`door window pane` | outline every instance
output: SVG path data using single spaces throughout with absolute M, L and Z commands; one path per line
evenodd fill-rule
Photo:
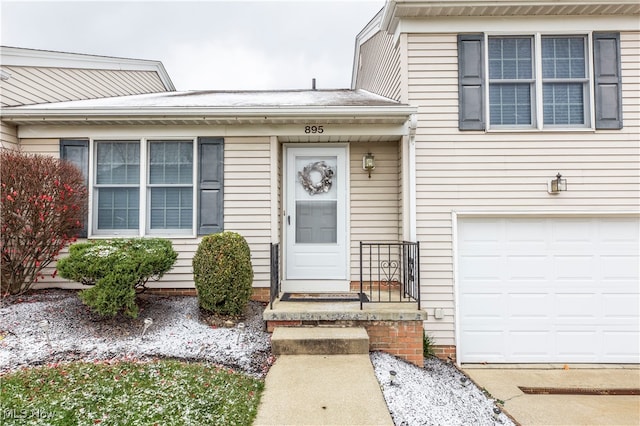
M 336 201 L 296 201 L 296 243 L 307 243 L 312 244 L 333 243 L 337 243 L 337 205 Z
M 309 244 L 336 244 L 337 238 L 337 156 L 316 157 L 298 156 L 295 160 L 297 178 L 295 194 L 296 217 L 295 221 L 296 243 Z

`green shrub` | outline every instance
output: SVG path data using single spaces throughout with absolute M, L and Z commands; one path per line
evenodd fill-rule
M 433 357 L 435 356 L 434 343 L 432 337 L 425 332 L 423 335 L 423 356 L 426 358 Z
M 226 315 L 237 315 L 242 313 L 248 302 L 251 295 L 253 275 L 249 247 L 245 239 L 239 234 L 232 232 L 224 232 L 205 236 L 200 243 L 193 259 L 194 282 L 198 292 L 199 304 L 201 308 L 214 313 Z
M 172 268 L 177 258 L 177 254 L 173 249 L 170 240 L 156 238 L 136 238 L 132 239 L 99 240 L 71 245 L 69 256 L 60 260 L 57 265 L 58 272 L 63 277 L 92 287 L 80 292 L 79 296 L 84 303 L 102 316 L 115 316 L 121 311 L 133 318 L 137 317 L 136 294 L 144 290 L 149 279 L 157 280 Z

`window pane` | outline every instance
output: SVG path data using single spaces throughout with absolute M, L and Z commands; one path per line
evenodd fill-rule
M 531 38 L 489 38 L 489 79 L 531 79 L 533 75 L 532 58 L 532 42 Z
M 150 154 L 149 175 L 149 180 L 151 184 L 191 184 L 193 181 L 193 144 L 189 141 L 151 141 L 149 145 Z
M 528 84 L 490 84 L 490 123 L 493 125 L 531 125 L 531 86 Z
M 544 124 L 571 125 L 580 125 L 585 124 L 584 103 L 584 84 L 576 83 L 546 83 L 543 85 L 544 115 Z
M 296 201 L 296 243 L 311 243 L 315 244 L 332 243 L 336 243 L 337 239 L 337 208 L 336 201 L 329 201 L 321 200 L 317 201 L 311 200 Z
M 97 227 L 99 230 L 122 229 L 137 229 L 139 225 L 139 188 L 98 188 L 96 192 L 98 200 L 98 222 Z
M 96 156 L 97 160 L 96 175 L 96 184 L 139 184 L 139 173 L 140 149 L 139 142 L 107 142 L 101 141 L 96 143 Z
M 189 188 L 152 188 L 150 192 L 151 206 L 150 229 L 192 229 L 193 190 L 190 186 Z
M 543 78 L 585 78 L 586 74 L 585 37 L 542 37 Z

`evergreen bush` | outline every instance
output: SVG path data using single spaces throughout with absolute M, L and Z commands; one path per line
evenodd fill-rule
M 250 298 L 252 289 L 253 273 L 250 256 L 250 249 L 244 237 L 234 232 L 222 232 L 205 236 L 200 243 L 193 259 L 194 282 L 198 292 L 199 304 L 201 308 L 217 314 L 228 315 L 238 315 L 242 313 L 247 305 Z
M 127 239 L 99 240 L 75 244 L 70 247 L 69 256 L 60 260 L 57 265 L 57 269 L 61 276 L 92 287 L 81 291 L 79 295 L 83 302 L 101 315 L 113 317 L 122 311 L 125 315 L 135 318 L 139 312 L 136 303 L 136 294 L 144 290 L 149 279 L 157 280 L 172 268 L 177 258 L 177 254 L 173 249 L 171 241 L 159 238 L 133 238 Z

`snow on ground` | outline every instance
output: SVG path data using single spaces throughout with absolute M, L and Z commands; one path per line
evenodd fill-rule
M 496 408 L 495 401 L 489 398 L 463 374 L 452 365 L 434 358 L 427 359 L 423 369 L 382 352 L 375 352 L 370 355 L 374 369 L 393 419 L 396 426 L 431 425 L 513 425 L 512 420 L 500 411 L 494 412 Z M 391 381 L 391 371 L 395 372 L 395 378 Z
M 92 361 L 101 360 L 137 360 L 155 358 L 171 358 L 205 361 L 230 367 L 262 378 L 272 362 L 269 334 L 265 332 L 262 317 L 263 305 L 250 302 L 242 327 L 237 324 L 230 328 L 211 326 L 202 321 L 196 297 L 171 297 L 151 295 L 140 295 L 140 316 L 136 319 L 120 318 L 104 320 L 91 313 L 73 291 L 46 290 L 4 301 L 0 308 L 0 374 L 23 367 L 76 360 Z M 373 352 L 370 358 L 396 426 L 434 425 L 514 425 L 502 412 L 496 418 L 494 401 L 490 399 L 470 381 L 461 383 L 465 376 L 453 366 L 436 359 L 427 359 L 424 370 L 385 353 Z M 396 371 L 394 383 L 390 383 L 390 371 Z M 146 318 L 151 318 L 152 322 L 144 332 Z
M 22 297 L 10 305 L 0 308 L 0 335 L 6 335 L 0 342 L 0 371 L 11 370 L 24 366 L 79 359 L 88 360 L 131 359 L 143 359 L 162 357 L 207 361 L 235 368 L 260 377 L 268 368 L 271 355 L 269 334 L 265 332 L 261 316 L 263 306 L 252 301 L 248 309 L 249 313 L 242 329 L 236 325 L 231 328 L 212 327 L 201 321 L 196 297 L 172 297 L 145 295 L 139 297 L 140 315 L 135 319 L 118 317 L 106 320 L 98 318 L 81 302 L 74 292 L 49 290 Z M 145 318 L 150 318 L 152 322 L 143 335 Z M 49 330 L 45 331 L 45 320 Z

